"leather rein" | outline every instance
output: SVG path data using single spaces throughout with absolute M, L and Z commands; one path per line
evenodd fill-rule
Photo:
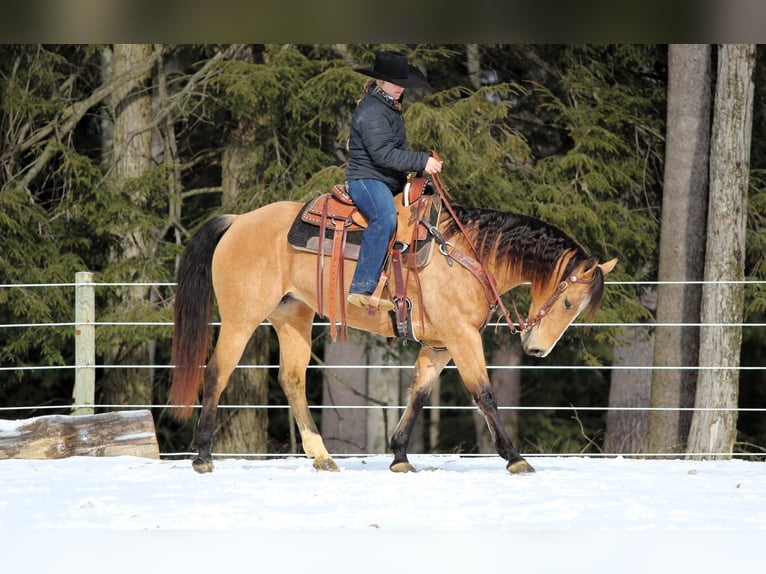
M 595 276 L 587 281 L 581 280 L 575 275 L 570 276 L 567 280 L 562 281 L 554 292 L 545 302 L 532 319 L 523 320 L 510 293 L 511 302 L 519 327 L 515 326 L 508 311 L 504 306 L 492 275 L 483 262 L 477 250 L 452 207 L 450 203 L 439 174 L 433 174 L 431 177 L 435 187 L 448 211 L 458 227 L 473 253 L 473 259 L 456 249 L 440 237 L 438 230 L 434 229 L 429 230 L 440 240 L 440 250 L 445 257 L 454 259 L 474 274 L 483 286 L 490 305 L 487 323 L 498 310 L 505 319 L 512 334 L 522 333 L 538 324 L 547 314 L 571 283 L 581 283 L 585 284 L 593 282 Z M 439 159 L 438 154 L 432 150 L 434 158 Z

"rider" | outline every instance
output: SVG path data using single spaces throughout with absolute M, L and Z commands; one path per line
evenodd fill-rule
M 441 172 L 442 163 L 425 152 L 412 151 L 407 148 L 406 132 L 400 109 L 405 88 L 426 87 L 428 83 L 422 73 L 408 63 L 406 55 L 399 51 L 378 51 L 372 68 L 357 68 L 356 71 L 373 78 L 367 82 L 351 121 L 349 144 L 349 159 L 345 177 L 347 190 L 359 210 L 368 220 L 368 227 L 363 233 L 356 270 L 350 286 L 348 300 L 353 305 L 366 307 L 377 284 L 386 255 L 390 238 L 396 229 L 397 215 L 393 195 L 403 190 L 408 172 L 424 172 L 430 175 Z M 390 299 L 382 298 L 379 305 L 386 312 L 395 306 Z

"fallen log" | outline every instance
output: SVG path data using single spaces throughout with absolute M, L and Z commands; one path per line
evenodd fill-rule
M 133 411 L 123 411 L 79 416 L 51 415 L 16 421 L 0 420 L 0 459 L 54 459 L 75 456 L 134 456 L 159 459 L 159 451 L 153 418 L 149 410 Z

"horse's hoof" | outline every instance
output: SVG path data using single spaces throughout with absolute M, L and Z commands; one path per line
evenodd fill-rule
M 212 460 L 207 460 L 197 457 L 192 462 L 193 469 L 198 473 L 203 474 L 212 472 L 214 469 L 214 465 Z
M 525 459 L 521 458 L 520 459 L 508 463 L 507 468 L 508 472 L 512 474 L 517 474 L 534 473 L 535 470 Z
M 339 469 L 333 459 L 329 457 L 319 457 L 314 459 L 313 463 L 313 467 L 317 470 L 322 471 L 339 472 Z
M 403 462 L 393 463 L 390 465 L 390 469 L 392 472 L 401 473 L 416 472 L 415 467 L 408 462 Z

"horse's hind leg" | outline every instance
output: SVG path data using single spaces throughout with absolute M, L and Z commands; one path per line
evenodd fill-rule
M 206 367 L 204 381 L 201 413 L 194 440 L 194 446 L 198 451 L 198 455 L 192 462 L 193 468 L 200 473 L 212 472 L 213 468 L 212 453 L 212 442 L 215 425 L 217 409 L 220 397 L 227 385 L 232 372 L 237 365 L 247 343 L 255 329 L 234 329 L 226 324 L 222 324 L 216 347 Z
M 437 350 L 427 347 L 422 347 L 415 364 L 414 378 L 409 394 L 407 407 L 394 432 L 391 439 L 391 448 L 395 458 L 389 467 L 392 472 L 414 472 L 415 468 L 409 463 L 406 451 L 414 425 L 431 391 L 433 383 L 450 359 L 450 354 L 445 350 Z
M 288 400 L 301 436 L 303 449 L 307 456 L 313 459 L 313 466 L 318 470 L 338 471 L 339 470 L 326 448 L 308 407 L 306 395 L 306 371 L 311 355 L 311 332 L 314 315 L 314 310 L 299 300 L 287 297 L 269 317 L 279 339 L 280 364 L 278 380 Z

